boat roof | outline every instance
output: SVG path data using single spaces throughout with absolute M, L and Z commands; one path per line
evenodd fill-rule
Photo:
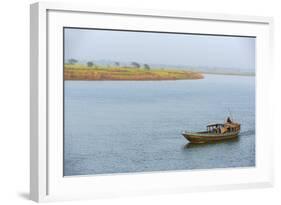
M 233 122 L 231 123 L 223 123 L 225 124 L 220 123 L 210 124 L 206 126 L 208 127 L 216 127 L 220 126 L 231 127 L 236 127 L 240 125 L 241 124 Z
M 223 126 L 225 124 L 219 123 L 214 123 L 216 124 L 210 124 L 206 126 L 208 127 L 219 126 Z

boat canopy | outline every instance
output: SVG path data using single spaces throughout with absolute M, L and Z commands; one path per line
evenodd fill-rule
M 218 123 L 214 124 L 210 124 L 206 126 L 209 128 L 210 127 L 219 127 L 224 126 L 224 124 Z
M 223 133 L 221 134 L 223 134 L 229 131 L 229 132 L 234 131 L 240 130 L 240 125 L 239 123 L 231 122 L 232 123 L 227 122 L 223 124 L 221 123 L 211 124 L 207 125 L 207 132 Z

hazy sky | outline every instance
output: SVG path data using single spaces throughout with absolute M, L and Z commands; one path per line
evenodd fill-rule
M 233 68 L 245 70 L 255 70 L 255 38 L 241 37 L 210 36 L 206 35 L 175 34 L 140 32 L 114 31 L 83 29 L 75 29 L 65 28 L 65 59 L 74 58 L 78 60 L 110 60 L 124 62 L 130 62 L 135 61 L 140 63 L 155 64 L 182 65 L 187 65 L 197 67 L 203 66 L 225 68 Z

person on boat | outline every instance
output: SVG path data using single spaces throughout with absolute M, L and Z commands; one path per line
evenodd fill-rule
M 227 119 L 227 123 L 232 123 L 232 122 L 229 116 Z

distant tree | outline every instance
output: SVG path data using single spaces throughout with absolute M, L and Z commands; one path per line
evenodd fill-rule
M 140 68 L 140 64 L 136 62 L 132 62 L 131 65 L 135 68 Z
M 68 63 L 73 65 L 74 64 L 75 64 L 79 61 L 77 60 L 72 58 L 68 60 Z
M 144 69 L 146 70 L 150 70 L 150 66 L 148 64 L 144 64 Z
M 93 62 L 89 61 L 88 63 L 87 61 L 87 66 L 90 67 L 91 67 L 95 64 Z
M 113 63 L 115 64 L 115 66 L 119 67 L 120 65 L 120 63 L 118 62 Z

